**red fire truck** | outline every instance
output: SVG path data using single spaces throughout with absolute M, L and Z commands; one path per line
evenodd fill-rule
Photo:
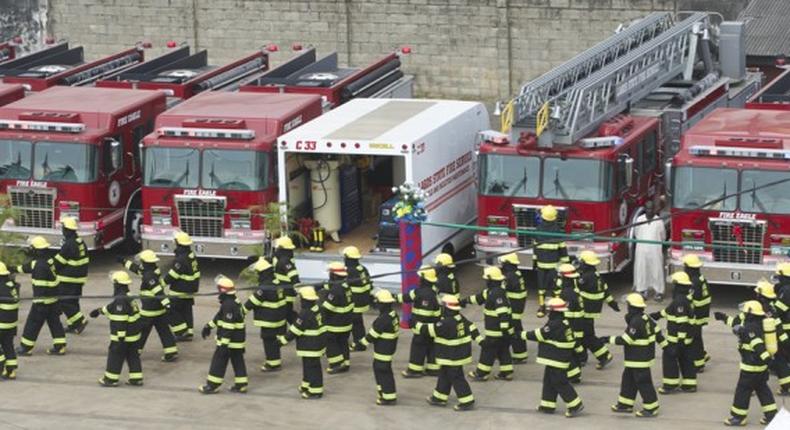
M 520 93 L 502 111 L 503 133 L 486 132 L 480 147 L 478 215 L 478 225 L 512 230 L 500 232 L 490 230 L 477 234 L 475 247 L 478 255 L 487 256 L 517 250 L 523 268 L 532 269 L 534 262 L 531 247 L 539 219 L 539 209 L 546 204 L 557 206 L 565 232 L 590 236 L 568 242 L 569 253 L 574 254 L 583 249 L 593 250 L 602 261 L 601 272 L 621 271 L 631 261 L 632 247 L 616 241 L 592 240 L 597 231 L 608 237 L 627 237 L 633 233 L 628 226 L 643 212 L 643 204 L 663 194 L 663 162 L 677 151 L 681 133 L 714 107 L 741 103 L 759 88 L 759 76 L 742 74 L 725 67 L 723 75 L 717 72 L 718 66 L 732 63 L 744 53 L 725 44 L 733 39 L 737 46 L 743 38 L 729 38 L 730 34 L 742 35 L 740 26 L 716 25 L 707 13 L 692 13 L 678 21 L 670 13 L 652 13 L 564 64 L 522 87 Z M 719 52 L 718 63 L 714 63 L 712 52 Z
M 0 106 L 4 105 L 23 98 L 25 94 L 24 87 L 20 85 L 4 84 L 0 83 Z

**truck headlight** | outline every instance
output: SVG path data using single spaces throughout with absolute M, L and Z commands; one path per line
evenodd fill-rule
M 229 211 L 230 225 L 232 229 L 244 229 L 249 230 L 251 227 L 251 211 L 245 210 L 233 209 Z
M 152 224 L 162 226 L 171 226 L 172 224 L 171 208 L 168 206 L 152 206 L 151 209 Z

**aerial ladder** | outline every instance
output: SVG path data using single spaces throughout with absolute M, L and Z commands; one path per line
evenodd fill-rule
M 711 37 L 713 28 L 708 13 L 694 12 L 678 23 L 670 13 L 654 13 L 620 30 L 608 39 L 589 49 L 562 65 L 523 86 L 516 97 L 506 105 L 501 114 L 502 133 L 510 133 L 517 141 L 521 133 L 533 133 L 538 136 L 538 146 L 570 145 L 592 132 L 603 122 L 623 112 L 634 102 L 679 76 L 690 79 L 697 56 L 698 40 Z

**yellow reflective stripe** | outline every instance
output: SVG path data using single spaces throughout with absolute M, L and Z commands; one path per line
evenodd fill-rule
M 84 283 L 87 281 L 87 277 L 71 277 L 60 275 L 57 276 L 59 282 L 74 283 Z
M 559 243 L 545 242 L 537 245 L 536 248 L 542 250 L 557 250 L 561 247 Z
M 223 328 L 231 330 L 242 329 L 246 328 L 244 322 L 228 322 L 221 320 L 217 321 L 217 326 Z
M 439 358 L 437 357 L 435 361 L 437 365 L 442 366 L 460 366 L 471 363 L 471 357 L 454 360 L 443 358 Z
M 579 291 L 580 296 L 581 296 L 585 299 L 596 301 L 597 300 L 603 300 L 605 296 L 605 292 L 593 293 L 591 293 L 583 291 Z
M 384 361 L 388 362 L 393 360 L 393 356 L 391 355 L 382 354 L 374 352 L 373 356 L 375 360 Z
M 48 304 L 53 304 L 58 302 L 58 298 L 35 298 L 31 301 L 34 303 L 43 304 L 50 305 Z
M 166 309 L 157 310 L 155 311 L 146 310 L 140 309 L 140 314 L 144 317 L 155 317 L 160 316 L 166 313 Z
M 58 285 L 58 280 L 50 281 L 35 279 L 32 280 L 32 285 L 38 287 L 57 287 Z
M 562 362 L 541 357 L 538 357 L 536 361 L 539 364 L 545 365 L 551 367 L 562 369 L 568 369 L 571 365 L 567 362 Z
M 412 310 L 412 314 L 417 315 L 428 317 L 437 317 L 441 316 L 441 310 L 427 310 L 419 308 L 413 307 Z
M 0 303 L 0 310 L 4 310 L 9 311 L 18 310 L 19 308 L 19 303 L 10 304 L 6 304 Z
M 436 337 L 434 341 L 437 344 L 448 346 L 457 346 L 466 344 L 471 342 L 471 336 L 463 336 L 465 337 L 454 339 L 448 339 L 440 337 Z
M 322 306 L 325 309 L 335 313 L 347 313 L 352 312 L 354 307 L 353 304 L 349 304 L 345 306 L 342 307 L 333 305 L 333 304 L 327 301 L 325 301 Z
M 537 267 L 543 269 L 556 269 L 559 263 L 553 262 L 554 263 L 540 262 L 541 261 L 537 262 Z
M 359 294 L 363 294 L 371 290 L 371 284 L 367 284 L 363 286 L 351 286 L 350 289 L 352 293 Z
M 67 265 L 75 267 L 79 267 L 85 265 L 89 263 L 89 258 L 85 257 L 81 259 L 75 260 L 71 260 L 61 257 L 59 253 L 55 258 L 60 262 Z
M 277 328 L 285 326 L 286 322 L 285 320 L 278 321 L 274 322 L 261 320 L 254 320 L 254 325 L 258 327 L 271 328 Z
M 740 363 L 739 369 L 748 372 L 753 372 L 757 373 L 766 371 L 767 369 L 767 365 L 751 365 L 743 363 Z
M 129 318 L 128 315 L 122 315 L 109 313 L 105 313 L 106 317 L 111 321 L 120 322 L 128 322 Z
M 527 297 L 528 295 L 527 291 L 524 291 L 520 292 L 507 292 L 506 294 L 509 299 L 515 299 L 515 300 L 528 298 Z
M 0 323 L 0 329 L 12 329 L 18 327 L 18 323 L 16 322 L 12 322 L 10 323 Z
M 260 301 L 253 299 L 253 302 L 256 306 L 265 308 L 274 309 L 278 309 L 283 307 L 287 305 L 287 300 L 283 299 L 276 302 Z
M 349 325 L 338 326 L 330 325 L 326 325 L 325 327 L 326 331 L 333 333 L 346 333 L 352 330 L 353 325 L 351 324 L 347 324 Z
M 644 361 L 633 361 L 625 360 L 624 363 L 624 367 L 631 368 L 649 368 L 654 364 L 654 360 Z
M 297 349 L 297 356 L 304 357 L 322 357 L 324 354 L 324 349 L 318 350 L 320 351 L 305 350 L 301 350 Z

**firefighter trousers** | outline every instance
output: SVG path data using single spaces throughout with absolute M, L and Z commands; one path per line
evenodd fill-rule
M 373 369 L 377 392 L 377 399 L 392 401 L 397 399 L 396 387 L 391 362 L 373 359 Z
M 544 370 L 542 393 L 540 405 L 541 410 L 550 411 L 554 411 L 557 405 L 556 402 L 558 394 L 566 404 L 568 410 L 574 410 L 580 407 L 582 403 L 581 399 L 569 381 L 567 375 L 567 370 L 546 366 Z
M 217 346 L 213 355 L 207 378 L 207 383 L 211 388 L 216 388 L 222 385 L 229 361 L 232 366 L 234 371 L 234 386 L 239 387 L 246 387 L 248 383 L 248 379 L 245 361 L 244 360 L 244 349 L 230 348 L 224 345 L 222 346 Z
M 512 336 L 510 342 L 512 350 L 511 356 L 513 360 L 518 361 L 523 361 L 527 359 L 528 355 L 527 342 L 518 336 Z M 523 331 L 523 326 L 522 322 L 520 318 L 516 319 L 514 318 L 511 322 L 512 327 L 514 328 L 516 333 L 519 333 Z
M 790 360 L 788 360 L 788 356 L 790 356 L 790 348 L 785 348 L 789 351 L 783 351 L 781 349 L 774 355 L 771 369 L 776 373 L 780 387 L 784 391 L 790 391 Z
M 141 317 L 141 337 L 139 345 L 140 352 L 142 352 L 146 344 L 151 331 L 155 328 L 160 339 L 165 356 L 172 356 L 178 353 L 178 350 L 175 339 L 167 319 L 167 314 L 163 314 L 155 317 Z
M 364 323 L 363 313 L 357 312 L 352 312 L 352 335 L 354 344 L 358 345 L 362 339 L 366 336 L 366 332 L 365 328 Z
M 194 319 L 193 312 L 194 298 L 172 297 L 170 297 L 171 307 L 169 314 L 171 330 L 175 336 L 194 335 Z
M 774 397 L 768 385 L 768 381 L 769 375 L 768 371 L 760 372 L 749 372 L 741 370 L 735 391 L 733 403 L 730 411 L 732 416 L 741 419 L 747 416 L 752 393 L 755 393 L 761 405 L 761 410 L 766 418 L 771 419 L 777 412 L 777 406 L 775 402 Z
M 27 318 L 20 341 L 23 346 L 28 349 L 32 349 L 35 345 L 38 336 L 44 324 L 48 326 L 53 342 L 54 347 L 58 348 L 66 346 L 65 330 L 60 320 L 60 308 L 58 302 L 51 304 L 33 303 Z
M 645 368 L 633 368 L 625 367 L 622 375 L 618 405 L 622 407 L 632 408 L 634 407 L 637 394 L 641 395 L 643 409 L 650 411 L 655 411 L 659 407 L 657 394 L 652 379 L 651 370 L 649 367 Z
M 59 300 L 60 308 L 66 319 L 66 326 L 71 329 L 81 326 L 85 321 L 85 317 L 80 308 L 80 297 L 82 296 L 83 288 L 83 283 L 60 282 L 59 287 L 59 292 L 61 295 L 66 297 Z
M 141 360 L 139 352 L 135 343 L 111 341 L 108 350 L 106 370 L 104 376 L 105 380 L 118 383 L 124 362 L 128 365 L 129 381 L 142 381 L 143 377 Z
M 432 395 L 434 399 L 444 402 L 448 401 L 451 390 L 454 390 L 459 404 L 462 405 L 474 403 L 474 397 L 469 384 L 465 377 L 463 366 L 440 366 L 437 382 Z
M 349 332 L 328 332 L 325 334 L 326 344 L 326 355 L 329 366 L 331 368 L 350 365 L 349 340 Z
M 697 385 L 696 371 L 690 349 L 688 345 L 674 344 L 670 343 L 663 351 L 662 360 L 663 375 L 662 386 L 668 389 L 674 389 L 679 387 L 685 389 L 696 389 Z
M 2 373 L 3 369 L 10 371 L 15 370 L 18 364 L 16 352 L 14 346 L 14 338 L 16 334 L 16 328 L 12 329 L 0 329 L 0 373 Z
M 408 369 L 414 372 L 422 372 L 426 370 L 433 371 L 439 370 L 439 366 L 435 363 L 435 345 L 433 339 L 428 336 L 415 334 L 412 337 Z
M 549 293 L 555 288 L 556 276 L 557 274 L 556 269 L 545 269 L 537 268 L 537 283 L 538 301 L 540 306 L 543 306 L 543 302 L 545 298 L 547 290 Z
M 276 335 L 274 336 L 265 336 L 261 335 L 262 339 L 263 347 L 265 355 L 265 359 L 264 364 L 270 367 L 274 368 L 278 367 L 282 365 L 281 354 L 281 346 L 277 339 Z
M 588 351 L 600 362 L 606 361 L 611 355 L 607 346 L 607 345 L 598 338 L 595 331 L 595 320 L 591 318 L 581 318 L 578 322 L 579 327 L 583 333 L 581 340 L 582 349 L 578 357 L 581 362 L 587 362 L 588 356 Z
M 495 360 L 499 360 L 499 370 L 501 375 L 508 375 L 513 373 L 512 357 L 510 351 L 510 337 L 504 337 L 500 338 L 488 337 L 482 341 L 480 356 L 476 370 L 477 375 L 482 376 L 486 376 L 491 373 Z
M 305 392 L 311 395 L 323 395 L 323 375 L 321 365 L 321 361 L 319 357 L 302 357 L 303 373 L 303 379 L 300 387 L 300 391 Z
M 692 330 L 692 335 L 693 335 L 691 344 L 688 347 L 690 351 L 691 358 L 693 361 L 694 366 L 698 369 L 704 368 L 706 361 L 706 353 L 702 333 L 702 326 L 698 326 Z

